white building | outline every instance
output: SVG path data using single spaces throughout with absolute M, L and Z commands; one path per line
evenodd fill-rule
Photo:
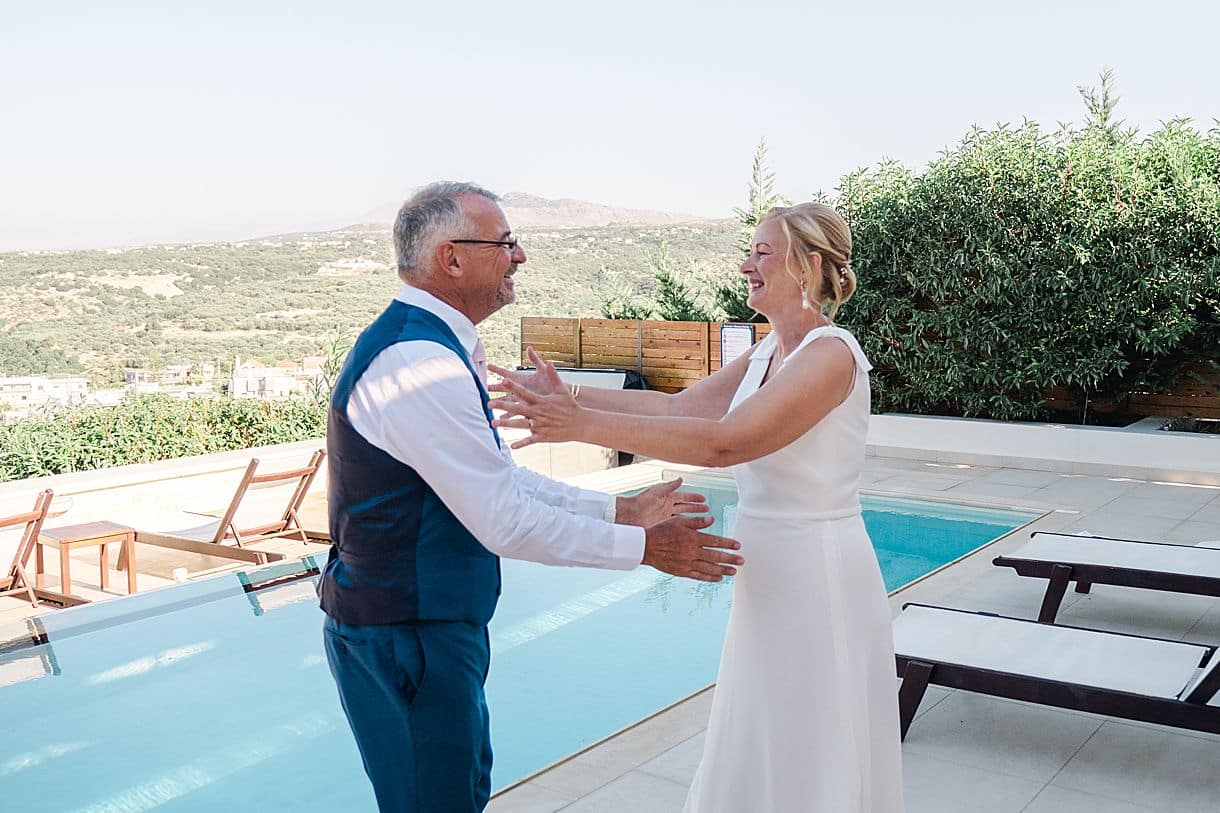
M 191 397 L 212 397 L 215 393 L 211 384 L 215 378 L 215 364 L 208 362 L 196 364 L 186 364 L 170 365 L 162 369 L 132 368 L 124 368 L 124 387 L 128 392 L 139 394 L 160 393 L 183 399 Z
M 66 405 L 84 403 L 88 396 L 88 380 L 83 377 L 60 377 L 22 376 L 18 377 L 0 377 L 0 421 L 6 422 L 26 418 L 34 411 L 48 405 Z
M 264 366 L 255 362 L 242 362 L 236 358 L 229 384 L 229 394 L 236 398 L 257 398 L 265 400 L 283 399 L 294 395 L 312 393 L 324 383 L 323 357 L 311 356 L 297 361 L 282 361 L 271 367 Z

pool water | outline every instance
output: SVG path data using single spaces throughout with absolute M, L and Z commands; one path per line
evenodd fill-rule
M 232 574 L 45 615 L 13 634 L 0 635 L 0 705 L 6 735 L 0 742 L 0 787 L 7 809 L 105 812 L 291 809 L 297 812 L 376 809 L 323 656 L 312 560 L 308 559 L 240 574 Z M 491 629 L 493 658 L 487 690 L 495 752 L 494 787 L 503 787 L 712 683 L 731 600 L 731 583 L 711 585 L 673 579 L 648 569 L 623 572 L 552 568 L 505 559 L 502 600 Z M 893 500 L 865 499 L 865 516 L 889 589 L 907 583 L 1033 518 L 1030 514 Z M 736 495 L 729 482 L 708 477 L 692 483 L 708 495 L 717 533 L 731 522 Z

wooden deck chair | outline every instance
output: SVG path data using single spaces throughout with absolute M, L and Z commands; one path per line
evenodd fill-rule
M 1133 587 L 1220 597 L 1220 549 L 1191 545 L 1169 544 L 1080 535 L 1037 532 L 1032 534 L 1029 542 L 1011 553 L 994 559 L 992 564 L 1014 568 L 1019 575 L 1047 579 L 1048 584 L 1037 620 L 1046 623 L 1054 622 L 1070 582 L 1076 581 L 1076 592 L 1087 594 L 1094 583 Z
M 286 538 L 307 542 L 311 540 L 300 520 L 298 513 L 325 457 L 325 452 L 319 449 L 312 454 L 307 464 L 300 468 L 263 474 L 258 474 L 259 459 L 255 458 L 250 461 L 228 505 L 216 520 L 185 531 L 155 532 L 137 531 L 137 542 L 262 564 L 285 559 L 284 554 L 249 549 L 253 544 L 271 539 Z
M 1203 732 L 1220 733 L 1220 707 L 1208 704 L 1220 690 L 1220 651 L 1217 647 L 1104 631 L 1050 624 L 984 613 L 908 603 L 893 625 L 898 677 L 902 678 L 899 694 L 901 735 L 904 740 L 928 685 L 936 685 L 1020 701 Z
M 27 568 L 54 496 L 52 490 L 46 490 L 37 495 L 32 511 L 0 519 L 0 529 L 18 528 L 23 526 L 11 564 L 5 575 L 0 578 L 0 596 L 19 596 L 29 601 L 34 608 L 42 601 L 67 606 L 82 603 L 80 599 L 42 588 L 30 580 Z
M 214 542 L 221 543 L 230 538 L 240 547 L 250 543 L 266 539 L 283 537 L 296 538 L 305 543 L 309 540 L 299 520 L 298 512 L 325 456 L 325 452 L 319 449 L 314 452 L 306 466 L 302 468 L 259 475 L 255 473 L 259 463 L 257 458 L 251 460 L 217 529 Z M 265 514 L 261 517 L 238 516 L 243 502 L 252 488 L 280 486 L 295 480 L 295 485 L 287 502 L 278 518 L 242 528 L 237 524 L 244 519 L 258 523 L 269 516 Z

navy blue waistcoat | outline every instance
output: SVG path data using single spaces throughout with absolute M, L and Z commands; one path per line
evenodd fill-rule
M 500 559 L 477 541 L 415 470 L 369 443 L 352 426 L 346 414 L 352 388 L 380 352 L 398 342 L 418 340 L 433 341 L 450 349 L 464 361 L 478 388 L 493 437 L 499 442 L 488 406 L 488 395 L 455 335 L 441 319 L 426 310 L 395 300 L 358 338 L 337 379 L 330 404 L 327 439 L 329 524 L 333 547 L 322 576 L 320 594 L 323 611 L 344 625 L 376 625 L 423 620 L 488 624 L 500 594 Z M 419 444 L 429 443 L 429 426 L 411 427 Z

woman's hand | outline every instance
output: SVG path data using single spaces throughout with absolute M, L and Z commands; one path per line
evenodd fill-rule
M 706 514 L 709 510 L 705 496 L 696 492 L 678 491 L 683 482 L 681 477 L 671 481 L 660 483 L 650 487 L 633 496 L 617 496 L 615 523 L 648 527 L 675 516 L 686 514 Z
M 544 360 L 531 346 L 526 348 L 527 356 L 536 369 L 534 372 L 509 370 L 492 364 L 488 364 L 488 370 L 498 376 L 502 382 L 491 384 L 488 388 L 489 392 L 508 392 L 503 385 L 503 381 L 511 381 L 537 395 L 553 395 L 567 390 L 567 386 L 561 380 L 553 364 Z
M 529 429 L 530 436 L 512 444 L 511 449 L 518 449 L 539 442 L 560 442 L 580 439 L 591 412 L 580 407 L 567 389 L 560 384 L 559 391 L 548 394 L 539 394 L 509 378 L 503 378 L 497 389 L 506 393 L 503 397 L 492 400 L 489 405 L 492 409 L 501 410 L 511 416 L 499 418 L 492 422 L 495 427 Z

